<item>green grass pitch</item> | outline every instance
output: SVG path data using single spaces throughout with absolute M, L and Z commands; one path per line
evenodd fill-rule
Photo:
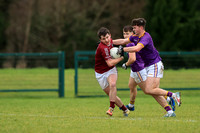
M 186 91 L 182 91 L 182 103 L 181 107 L 177 107 L 175 112 L 177 116 L 176 118 L 162 118 L 165 112 L 151 96 L 145 95 L 142 91 L 138 91 L 138 93 L 135 104 L 136 110 L 127 117 L 124 117 L 121 110 L 115 107 L 113 117 L 109 117 L 105 113 L 109 106 L 109 100 L 107 96 L 101 97 L 90 97 L 78 98 L 74 97 L 74 69 L 67 69 L 65 72 L 65 98 L 58 98 L 58 94 L 55 92 L 0 92 L 0 133 L 48 133 L 115 133 L 160 133 L 160 132 L 167 133 L 171 132 L 184 133 L 200 133 L 200 90 Z M 26 79 L 22 77 L 28 76 L 28 81 L 29 85 L 24 86 L 33 89 L 35 85 L 31 79 L 37 77 L 37 81 L 48 80 L 47 84 L 43 82 L 39 84 L 41 88 L 53 88 L 57 85 L 55 81 L 57 77 L 52 75 L 57 74 L 57 70 L 53 69 L 50 71 L 44 69 L 20 70 L 14 73 L 14 70 L 10 69 L 1 69 L 0 74 L 1 82 L 0 89 L 21 88 L 16 84 Z M 187 72 L 196 74 L 198 76 L 193 78 L 199 79 L 198 74 L 200 77 L 199 68 L 194 70 L 181 70 L 182 74 L 180 76 L 186 75 L 185 80 L 190 80 L 190 76 Z M 119 70 L 119 74 L 120 78 L 118 79 L 119 83 L 124 84 L 121 86 L 127 86 L 127 81 L 123 81 L 123 75 L 127 77 L 127 75 L 130 72 Z M 121 99 L 126 105 L 129 101 L 129 92 L 118 91 L 118 94 L 124 93 L 121 97 Z M 166 70 L 166 74 L 163 80 L 169 80 L 170 73 L 175 74 L 177 81 L 179 81 L 178 75 L 175 73 L 178 71 Z M 88 72 L 92 74 L 94 70 L 87 70 L 86 73 Z M 197 87 L 192 84 L 188 84 L 188 87 Z M 90 89 L 92 83 L 88 83 L 88 88 Z M 40 74 L 45 72 L 46 78 Z M 15 83 L 7 82 L 9 81 L 19 81 Z M 19 80 L 18 73 L 22 79 Z M 174 86 L 171 83 L 169 87 Z M 199 82 L 196 83 L 198 88 Z M 174 80 L 168 82 L 174 82 Z M 181 82 L 177 83 L 181 85 Z M 95 86 L 99 89 L 99 86 Z M 20 74 L 17 72 L 21 71 Z M 84 71 L 79 73 L 84 73 Z

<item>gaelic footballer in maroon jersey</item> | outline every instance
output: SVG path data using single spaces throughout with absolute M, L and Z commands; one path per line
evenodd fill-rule
M 99 84 L 103 90 L 109 97 L 110 102 L 110 106 L 107 112 L 105 113 L 110 116 L 114 115 L 113 114 L 113 111 L 115 107 L 115 104 L 123 110 L 123 114 L 126 116 L 128 116 L 129 112 L 130 112 L 124 105 L 121 100 L 117 95 L 116 80 L 117 82 L 117 70 L 115 66 L 118 63 L 122 60 L 123 60 L 123 56 L 119 58 L 115 59 L 112 59 L 110 55 L 110 50 L 113 46 L 110 31 L 106 28 L 103 27 L 98 30 L 98 33 L 97 33 L 100 40 L 100 43 L 98 47 L 97 48 L 95 56 L 95 75 L 97 80 Z
M 115 66 L 107 66 L 109 65 L 105 62 L 110 59 L 111 59 L 110 53 L 110 49 L 114 46 L 111 44 L 112 43 L 112 39 L 111 41 L 110 44 L 107 45 L 101 42 L 100 43 L 97 48 L 95 58 L 95 70 L 97 73 L 101 73 L 101 74 L 105 72 L 106 72 L 114 67 Z

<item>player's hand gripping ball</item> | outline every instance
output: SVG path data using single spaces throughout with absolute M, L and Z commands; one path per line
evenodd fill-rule
M 114 47 L 110 49 L 110 54 L 113 59 L 115 59 L 121 57 L 121 56 L 118 52 L 118 47 Z
M 124 53 L 123 46 L 120 45 L 118 49 L 118 50 L 117 54 L 121 54 L 119 55 L 124 56 Z

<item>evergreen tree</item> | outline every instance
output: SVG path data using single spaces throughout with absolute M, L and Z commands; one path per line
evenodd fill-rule
M 1 0 L 0 3 L 0 50 L 1 52 L 3 48 L 4 49 L 6 45 L 6 37 L 5 32 L 8 25 L 8 16 L 7 18 L 8 14 L 8 8 L 10 1 L 11 0 Z
M 198 36 L 200 36 L 200 9 L 199 11 L 200 2 L 196 0 L 192 2 L 188 0 L 183 1 L 181 0 L 167 0 L 169 1 L 161 0 L 156 0 L 152 2 L 149 1 L 148 6 L 147 5 L 148 10 L 146 14 L 147 18 L 148 29 L 152 36 L 156 47 L 161 51 L 189 51 L 200 50 L 200 48 L 198 44 Z

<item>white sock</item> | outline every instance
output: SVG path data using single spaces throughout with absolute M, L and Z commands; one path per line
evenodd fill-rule
M 134 104 L 130 104 L 129 102 L 128 106 L 132 108 L 133 106 L 134 108 Z
M 176 95 L 176 93 L 174 93 L 173 92 L 172 97 L 175 97 Z
M 171 114 L 174 112 L 171 110 L 169 110 L 168 113 Z
M 167 100 L 168 103 L 170 101 L 170 97 L 167 97 L 166 101 Z

